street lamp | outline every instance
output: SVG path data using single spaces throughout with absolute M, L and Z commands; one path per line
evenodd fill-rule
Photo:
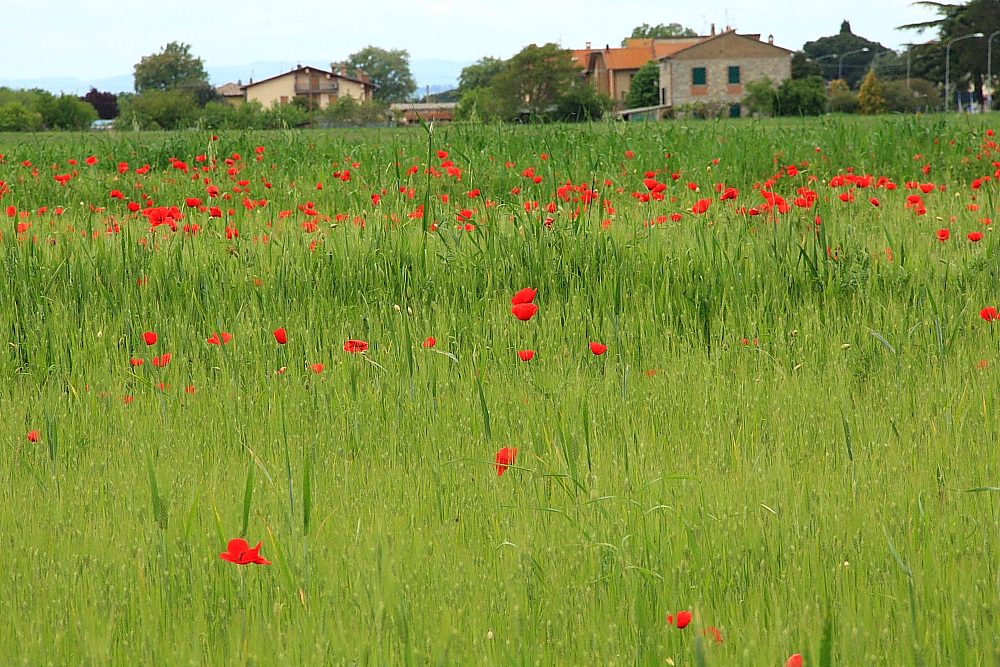
M 840 56 L 837 54 L 827 54 L 813 59 L 814 62 L 817 62 L 825 58 L 836 58 Z M 822 70 L 821 68 L 821 72 L 822 74 Z
M 980 38 L 984 36 L 984 34 L 979 32 L 955 38 L 949 41 L 946 47 L 946 70 L 945 93 L 945 112 L 948 112 L 950 92 L 950 52 L 951 46 L 954 42 L 972 38 Z
M 881 52 L 880 52 L 873 57 L 869 63 L 869 69 L 872 70 L 874 69 L 874 66 L 878 58 L 890 53 L 896 55 L 894 51 L 890 49 L 887 49 Z
M 988 65 L 987 84 L 989 87 L 989 94 L 987 97 L 987 111 L 992 110 L 992 94 L 993 90 L 992 77 L 992 42 L 995 36 L 1000 35 L 1000 30 L 991 33 L 988 39 Z
M 842 73 L 843 63 L 843 59 L 847 56 L 852 55 L 857 53 L 868 52 L 871 50 L 867 47 L 849 52 L 840 56 L 838 72 L 838 79 L 843 79 Z

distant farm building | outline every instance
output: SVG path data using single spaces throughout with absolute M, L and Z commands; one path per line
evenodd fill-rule
M 430 103 L 402 103 L 392 104 L 390 110 L 393 118 L 396 122 L 404 125 L 419 124 L 421 118 L 425 123 L 436 122 L 452 122 L 457 104 L 452 102 L 432 102 Z
M 342 97 L 350 97 L 359 102 L 371 101 L 376 87 L 365 73 L 359 73 L 357 78 L 348 76 L 343 68 L 339 73 L 327 71 L 318 68 L 299 66 L 294 70 L 257 82 L 252 82 L 242 87 L 245 101 L 258 101 L 267 109 L 275 105 L 289 103 L 297 97 L 305 97 L 312 108 L 325 109 Z
M 227 102 L 238 108 L 245 100 L 242 81 L 236 83 L 227 83 L 216 88 L 216 92 Z
M 773 44 L 773 37 L 764 43 L 758 34 L 738 35 L 734 29 L 707 36 L 627 40 L 626 48 L 585 49 L 574 52 L 573 57 L 583 70 L 584 77 L 595 85 L 600 92 L 610 95 L 623 108 L 633 77 L 641 66 L 653 59 L 659 66 L 660 100 L 657 106 L 620 112 L 624 116 L 660 117 L 674 110 L 696 106 L 719 108 L 728 117 L 742 117 L 746 112 L 742 104 L 746 83 L 767 77 L 778 84 L 791 76 L 791 51 Z

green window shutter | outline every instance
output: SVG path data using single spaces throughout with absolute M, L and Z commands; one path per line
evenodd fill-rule
M 730 66 L 728 69 L 728 77 L 730 85 L 737 85 L 741 83 L 740 76 L 740 66 Z
M 702 86 L 707 85 L 706 67 L 696 67 L 692 69 L 692 86 Z

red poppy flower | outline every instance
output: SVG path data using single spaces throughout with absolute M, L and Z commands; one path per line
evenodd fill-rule
M 121 199 L 125 199 L 125 195 L 119 190 L 112 190 L 109 197 L 114 198 Z
M 188 208 L 194 208 L 198 207 L 202 205 L 202 200 L 198 198 L 186 198 L 185 202 Z
M 538 306 L 533 303 L 518 303 L 512 307 L 511 311 L 520 321 L 529 321 L 538 311 Z
M 517 456 L 518 448 L 505 447 L 496 454 L 496 467 L 498 476 L 502 476 L 509 466 L 514 465 Z
M 213 334 L 212 337 L 207 339 L 208 344 L 221 345 L 228 343 L 232 339 L 232 335 L 228 333 L 223 332 L 220 334 L 219 333 Z M 221 335 L 221 341 L 220 339 L 220 335 Z
M 676 620 L 673 615 L 668 615 L 667 619 L 669 624 L 675 625 L 679 629 L 683 629 L 689 625 L 692 619 L 692 613 L 689 611 L 680 611 L 676 616 Z
M 534 302 L 533 301 L 537 293 L 537 289 L 525 288 L 516 293 L 511 302 L 514 305 Z
M 344 346 L 344 350 L 350 353 L 364 353 L 369 347 L 368 343 L 360 340 L 352 340 L 347 341 Z
M 535 355 L 535 350 L 523 350 L 518 352 L 518 355 L 522 361 L 529 361 L 533 359 Z
M 433 348 L 436 344 L 437 340 L 433 337 L 429 337 L 423 342 L 423 347 L 428 348 Z
M 311 370 L 315 373 L 318 374 L 322 373 L 325 367 L 324 364 L 317 363 L 310 366 Z M 280 372 L 284 372 L 284 369 L 278 371 Z
M 40 439 L 40 431 L 36 430 L 31 430 L 27 435 L 28 440 L 32 442 L 38 442 Z
M 950 237 L 950 230 L 946 229 L 940 229 L 937 233 L 938 240 L 943 242 L 948 240 Z
M 123 399 L 126 405 L 130 405 L 134 400 L 134 396 L 127 396 Z
M 158 335 L 154 332 L 147 332 L 142 335 L 147 345 L 150 346 L 154 345 L 158 340 Z
M 193 395 L 194 394 L 196 393 L 196 388 L 192 385 L 185 388 L 185 392 Z
M 132 366 L 136 367 L 140 366 L 144 364 L 144 359 L 138 358 L 134 359 L 131 359 L 130 362 Z
M 153 365 L 159 367 L 164 367 L 169 364 L 172 358 L 172 353 L 166 353 L 161 356 L 155 357 L 152 361 Z
M 229 542 L 228 547 L 228 551 L 219 555 L 221 559 L 240 565 L 253 564 L 268 565 L 272 563 L 259 555 L 259 551 L 262 545 L 262 542 L 252 549 L 249 546 L 248 542 L 240 537 Z
M 697 214 L 702 214 L 706 212 L 712 203 L 710 199 L 702 199 L 696 202 L 692 208 L 692 213 Z
M 442 150 L 438 150 L 437 152 L 439 159 L 445 160 L 449 155 L 449 152 Z
M 601 355 L 605 353 L 608 348 L 607 346 L 597 342 L 590 342 L 590 348 L 593 354 L 597 355 Z
M 993 307 L 985 307 L 980 313 L 982 318 L 987 321 L 994 321 L 1000 318 L 997 308 Z
M 276 340 L 279 344 L 283 345 L 287 343 L 287 333 L 285 328 L 279 328 L 273 332 L 274 336 Z
M 786 662 L 785 667 L 803 667 L 804 663 L 803 656 L 797 653 L 790 656 Z
M 980 232 L 973 232 L 968 234 L 968 239 L 972 242 L 979 242 L 984 238 L 984 234 Z
M 94 156 L 89 156 L 85 161 L 87 165 L 92 166 L 98 163 L 99 159 Z
M 710 626 L 702 629 L 702 635 L 705 637 L 711 637 L 715 643 L 721 643 L 724 641 L 721 634 L 720 630 L 714 626 Z
M 875 197 L 871 197 L 870 199 L 870 203 L 874 206 L 879 208 L 881 204 L 879 200 Z

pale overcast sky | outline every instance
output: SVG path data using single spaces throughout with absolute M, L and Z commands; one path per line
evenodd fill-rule
M 901 43 L 931 39 L 932 32 L 895 31 L 897 25 L 928 19 L 934 15 L 906 0 L 687 0 L 362 0 L 243 0 L 239 2 L 203 0 L 0 0 L 0 77 L 11 79 L 62 76 L 94 78 L 131 74 L 134 63 L 173 40 L 187 42 L 208 67 L 274 60 L 328 63 L 368 45 L 407 49 L 413 59 L 472 61 L 484 56 L 510 57 L 526 44 L 556 41 L 568 48 L 582 48 L 586 42 L 615 45 L 637 25 L 678 22 L 705 34 L 712 22 L 720 29 L 728 24 L 742 31 L 774 35 L 776 45 L 798 50 L 804 42 L 837 32 L 843 19 L 849 20 L 855 33 L 897 49 Z

